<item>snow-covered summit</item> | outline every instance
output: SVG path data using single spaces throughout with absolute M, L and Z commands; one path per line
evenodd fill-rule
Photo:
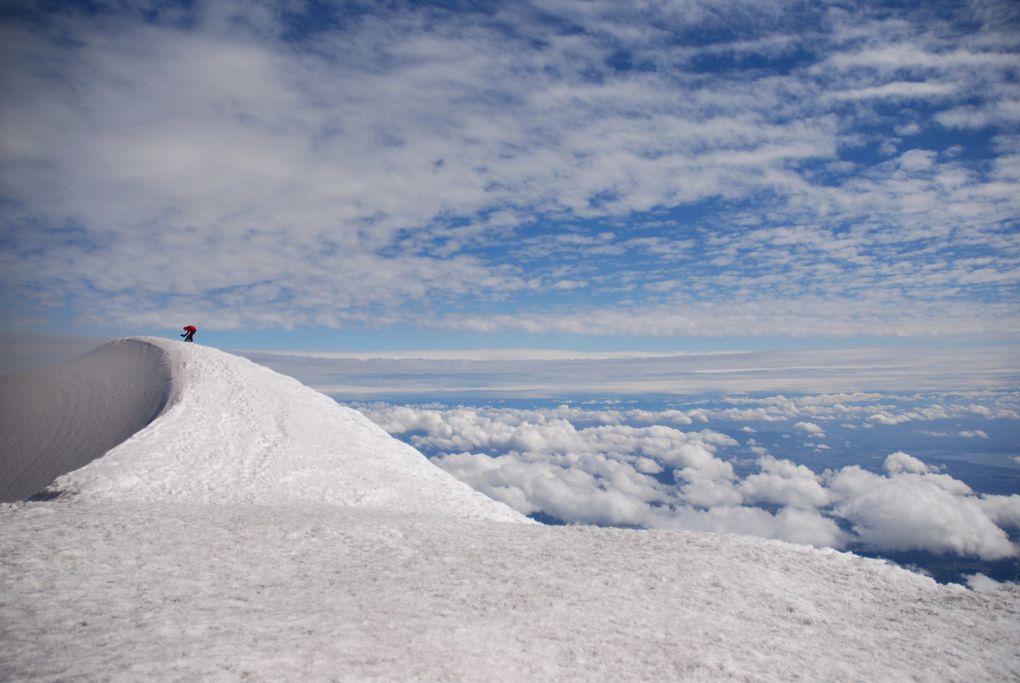
M 343 406 L 296 381 L 250 361 L 213 348 L 153 338 L 135 338 L 127 342 L 160 350 L 150 367 L 152 391 L 166 392 L 160 412 L 148 425 L 98 459 L 57 479 L 49 490 L 82 499 L 157 500 L 186 500 L 195 502 L 275 504 L 301 502 L 503 521 L 528 521 L 522 515 L 470 488 L 434 465 L 412 447 L 396 439 L 356 411 Z M 96 406 L 69 400 L 63 409 L 70 413 L 90 413 Z M 124 340 L 106 346 L 107 353 L 122 352 Z M 105 356 L 95 353 L 92 363 Z

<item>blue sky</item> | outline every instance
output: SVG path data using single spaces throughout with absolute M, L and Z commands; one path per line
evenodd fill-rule
M 584 350 L 774 349 L 869 344 L 1016 346 L 1020 324 L 1020 7 L 1014 2 L 613 2 L 560 0 L 535 3 L 144 2 L 4 3 L 0 31 L 0 207 L 4 328 L 29 334 L 84 335 L 170 334 L 186 322 L 200 326 L 199 340 L 230 347 L 336 350 L 441 348 L 568 347 Z

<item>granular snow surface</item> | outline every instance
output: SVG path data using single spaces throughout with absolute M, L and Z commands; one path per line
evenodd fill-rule
M 978 591 L 942 584 L 885 563 L 842 553 L 753 538 L 705 534 L 537 525 L 465 487 L 355 413 L 299 384 L 239 358 L 198 346 L 139 339 L 160 349 L 173 379 L 166 406 L 155 420 L 102 457 L 54 482 L 54 500 L 0 506 L 0 680 L 454 680 L 458 681 L 609 680 L 785 681 L 789 680 L 1020 681 L 1020 591 L 1013 585 Z M 87 411 L 65 399 L 62 410 Z

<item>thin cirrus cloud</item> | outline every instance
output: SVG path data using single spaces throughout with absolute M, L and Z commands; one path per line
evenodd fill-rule
M 557 397 L 599 394 L 692 394 L 702 392 L 830 392 L 1013 389 L 1019 379 L 1015 353 L 1009 345 L 958 348 L 934 346 L 924 348 L 912 345 L 847 348 L 701 353 L 602 353 L 536 349 L 468 350 L 451 349 L 392 353 L 294 352 L 240 351 L 242 355 L 297 379 L 327 394 L 345 398 L 460 395 L 518 397 Z M 907 412 L 889 406 L 865 416 L 874 424 L 896 424 L 917 419 L 917 410 Z M 770 404 L 747 408 L 734 404 L 732 420 L 744 409 L 779 420 L 801 414 L 804 422 L 811 423 L 811 413 L 787 413 L 782 405 Z
M 3 15 L 0 157 L 5 235 L 2 263 L 10 318 L 63 310 L 76 321 L 158 326 L 185 316 L 221 329 L 418 325 L 453 331 L 671 335 L 1016 335 L 1020 250 L 1015 239 L 1018 169 L 1015 6 L 1004 3 L 962 3 L 928 8 L 687 2 L 630 4 L 565 2 L 449 8 L 440 3 L 339 3 L 330 9 L 290 3 L 122 3 L 93 12 L 15 7 Z

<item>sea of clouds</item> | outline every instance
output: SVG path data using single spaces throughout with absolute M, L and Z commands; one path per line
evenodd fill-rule
M 708 407 L 657 410 L 568 404 L 538 408 L 429 405 L 359 404 L 359 408 L 389 432 L 417 446 L 439 466 L 488 495 L 530 515 L 564 522 L 660 529 L 681 529 L 754 535 L 822 547 L 894 552 L 917 551 L 999 560 L 1018 556 L 1015 534 L 1020 528 L 1020 496 L 982 493 L 920 457 L 899 450 L 885 453 L 878 467 L 855 464 L 823 468 L 796 461 L 759 441 L 756 426 L 782 423 L 792 444 L 825 454 L 827 430 L 873 430 L 912 423 L 927 424 L 976 418 L 994 422 L 1020 419 L 1016 394 L 958 395 L 924 403 L 917 401 L 895 402 L 879 394 L 858 393 L 805 396 L 730 397 Z M 961 439 L 982 439 L 977 430 L 964 429 L 945 436 Z

